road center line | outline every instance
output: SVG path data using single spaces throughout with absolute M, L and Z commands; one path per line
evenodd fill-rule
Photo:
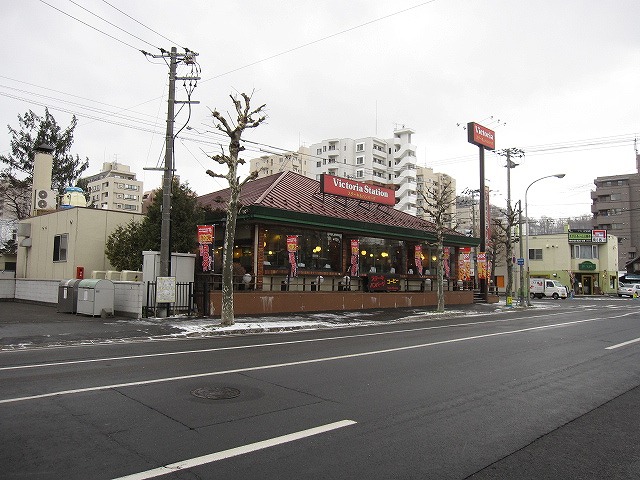
M 587 319 L 561 323 L 479 335 L 472 336 L 414 345 L 357 353 L 290 362 L 257 366 L 194 374 L 122 383 L 66 390 L 22 397 L 9 398 L 0 400 L 0 404 L 5 404 L 52 397 L 121 388 L 148 385 L 167 382 L 198 378 L 217 376 L 229 374 L 263 370 L 318 363 L 390 353 L 474 340 L 556 328 L 603 320 L 604 318 Z
M 110 357 L 106 357 L 94 359 L 77 360 L 31 364 L 4 367 L 0 367 L 0 371 L 14 370 L 83 364 L 147 358 L 167 356 L 208 353 L 220 351 L 237 350 L 307 343 L 321 342 L 335 340 L 358 338 L 406 333 L 451 328 L 456 328 L 486 324 L 495 323 L 502 323 L 516 320 L 512 318 L 503 319 L 471 322 L 448 325 L 444 325 L 414 328 L 372 333 L 345 335 L 311 339 L 276 342 L 247 345 L 181 351 Z M 561 315 L 563 313 L 545 313 L 540 315 L 529 317 L 528 318 L 537 318 L 541 317 Z M 15 352 L 6 352 L 10 354 Z
M 258 442 L 213 453 L 185 460 L 142 472 L 121 477 L 113 480 L 142 480 L 156 477 L 199 466 L 205 464 L 245 454 L 324 433 L 358 423 L 351 420 L 343 420 L 337 422 L 331 423 Z
M 635 338 L 637 339 L 630 340 L 625 342 L 610 346 L 605 348 L 607 350 L 611 350 L 619 348 L 625 346 L 635 343 L 640 342 L 640 338 Z

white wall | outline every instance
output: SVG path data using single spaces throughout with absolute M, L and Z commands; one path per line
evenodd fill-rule
M 56 280 L 5 279 L 0 279 L 0 299 L 11 299 L 34 302 L 53 304 L 57 305 L 60 281 Z M 141 318 L 144 295 L 143 282 L 114 281 L 114 310 L 116 315 L 125 316 L 135 318 Z

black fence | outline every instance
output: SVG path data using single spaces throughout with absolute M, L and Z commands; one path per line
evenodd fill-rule
M 168 315 L 194 315 L 196 312 L 196 307 L 194 289 L 194 282 L 176 283 L 175 302 L 171 303 L 157 303 L 157 282 L 148 282 L 146 292 L 146 300 L 143 312 L 143 317 L 156 317 L 160 308 L 167 309 Z

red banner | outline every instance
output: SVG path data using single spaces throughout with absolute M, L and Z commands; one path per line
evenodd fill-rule
M 359 239 L 352 239 L 350 244 L 351 248 L 351 253 L 350 266 L 348 274 L 351 276 L 358 276 L 359 272 Z
M 297 260 L 296 255 L 298 248 L 298 237 L 294 235 L 289 235 L 291 236 L 287 236 L 287 248 L 290 267 L 290 277 L 297 277 Z
M 477 258 L 478 278 L 481 279 L 486 279 L 487 277 L 487 257 L 486 252 L 480 252 L 477 254 Z
M 214 225 L 197 225 L 197 236 L 199 244 L 212 244 L 214 240 Z
M 421 245 L 417 245 L 415 246 L 414 257 L 414 262 L 417 270 L 416 273 L 420 275 L 422 274 L 422 247 Z

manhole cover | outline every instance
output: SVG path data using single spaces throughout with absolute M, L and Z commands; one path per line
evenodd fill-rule
M 240 394 L 240 390 L 234 388 L 228 387 L 203 387 L 191 391 L 192 395 L 199 398 L 214 400 L 227 399 L 237 398 Z

